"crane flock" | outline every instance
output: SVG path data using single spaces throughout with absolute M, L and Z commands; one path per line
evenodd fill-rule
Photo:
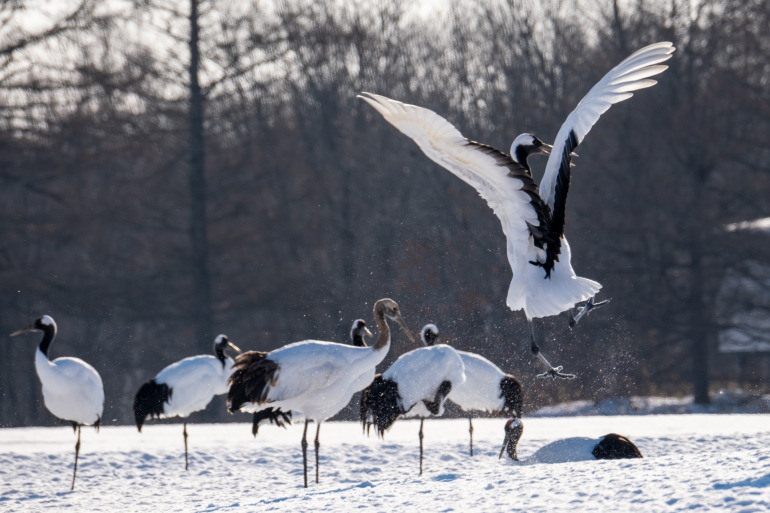
M 308 487 L 307 438 L 308 423 L 315 422 L 315 482 L 319 482 L 320 425 L 339 412 L 361 391 L 360 418 L 367 434 L 373 425 L 381 438 L 398 418 L 419 417 L 420 475 L 423 470 L 423 420 L 444 414 L 447 399 L 461 408 L 469 417 L 470 453 L 473 457 L 473 412 L 514 417 L 505 424 L 505 439 L 501 451 L 517 461 L 517 444 L 523 432 L 523 393 L 520 381 L 481 355 L 438 344 L 439 329 L 431 323 L 421 330 L 422 347 L 418 347 L 395 300 L 384 298 L 373 303 L 373 316 L 378 333 L 375 343 L 367 346 L 366 337 L 373 337 L 363 319 L 356 319 L 350 329 L 351 344 L 304 339 L 268 352 L 256 350 L 241 352 L 223 333 L 214 339 L 213 355 L 190 356 L 167 366 L 137 390 L 132 407 L 139 432 L 148 418 L 184 417 L 185 470 L 188 466 L 187 417 L 207 407 L 215 396 L 225 394 L 228 412 L 253 412 L 252 432 L 255 437 L 261 425 L 271 423 L 281 427 L 304 418 L 302 448 L 304 487 Z M 575 149 L 610 105 L 629 99 L 635 91 L 655 85 L 651 77 L 663 73 L 675 47 L 665 41 L 638 50 L 607 73 L 583 98 L 562 124 L 551 146 L 528 132 L 515 138 L 509 154 L 466 138 L 451 124 L 433 111 L 366 92 L 359 95 L 391 124 L 413 140 L 428 157 L 476 189 L 501 221 L 513 276 L 506 300 L 510 310 L 523 310 L 529 326 L 531 351 L 547 370 L 538 377 L 575 378 L 560 366 L 552 366 L 539 349 L 533 321 L 538 318 L 557 315 L 585 303 L 570 320 L 570 326 L 607 301 L 594 300 L 602 286 L 598 282 L 577 276 L 572 267 L 570 247 L 565 237 L 566 202 Z M 73 357 L 48 358 L 49 347 L 58 333 L 54 318 L 45 314 L 29 326 L 11 333 L 12 337 L 34 331 L 44 334 L 35 355 L 35 368 L 41 384 L 45 407 L 55 416 L 72 424 L 77 433 L 71 490 L 75 487 L 82 426 L 101 426 L 105 397 L 101 376 L 90 364 Z M 593 445 L 595 458 L 642 457 L 631 441 L 612 433 Z M 388 355 L 392 343 L 391 321 L 399 326 L 410 342 L 399 349 L 397 359 L 380 375 L 375 371 Z M 535 185 L 528 158 L 537 154 L 549 155 L 541 183 Z M 228 348 L 240 353 L 234 359 L 225 354 Z

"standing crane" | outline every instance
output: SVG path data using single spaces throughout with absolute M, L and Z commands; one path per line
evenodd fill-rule
M 35 356 L 35 368 L 41 383 L 45 407 L 55 416 L 71 423 L 77 434 L 71 490 L 74 490 L 81 439 L 81 425 L 93 425 L 98 433 L 104 406 L 104 387 L 99 373 L 87 362 L 75 357 L 61 357 L 51 361 L 48 357 L 49 348 L 57 333 L 57 325 L 51 316 L 43 315 L 31 325 L 11 333 L 12 337 L 35 331 L 41 331 L 43 336 Z
M 317 423 L 315 442 L 316 482 L 319 483 L 319 440 L 321 423 L 334 415 L 347 405 L 353 395 L 371 383 L 375 374 L 375 368 L 387 355 L 391 342 L 391 332 L 387 320 L 397 322 L 412 343 L 416 344 L 408 330 L 397 303 L 386 297 L 375 302 L 373 309 L 374 317 L 379 333 L 376 343 L 368 347 L 357 347 L 345 344 L 313 340 L 307 340 L 290 344 L 270 352 L 250 351 L 240 354 L 235 361 L 235 371 L 231 377 L 227 400 L 229 412 L 234 412 L 239 410 L 257 412 L 271 408 L 299 414 L 305 418 L 302 442 L 304 484 L 307 488 L 307 432 L 309 420 Z

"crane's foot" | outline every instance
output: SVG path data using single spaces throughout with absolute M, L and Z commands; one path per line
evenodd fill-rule
M 578 313 L 570 318 L 569 325 L 572 329 L 580 320 L 594 309 L 605 305 L 610 302 L 610 298 L 599 302 L 595 302 L 595 296 L 592 296 L 586 303 L 579 311 Z
M 562 373 L 563 366 L 559 366 L 557 367 L 552 367 L 545 372 L 537 375 L 537 378 L 543 379 L 550 378 L 573 379 L 577 378 L 575 374 Z

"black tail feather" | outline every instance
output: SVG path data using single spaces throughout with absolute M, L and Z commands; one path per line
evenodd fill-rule
M 641 458 L 643 457 L 640 451 L 635 444 L 625 437 L 614 433 L 611 433 L 604 436 L 600 442 L 595 447 L 592 452 L 596 459 L 614 459 Z
M 285 412 L 278 408 L 271 407 L 266 409 L 255 412 L 253 417 L 252 430 L 252 434 L 256 437 L 259 427 L 262 423 L 269 422 L 277 426 L 286 428 L 285 422 L 291 425 L 292 411 Z
M 523 401 L 523 396 L 521 384 L 514 376 L 507 374 L 502 379 L 500 385 L 501 392 L 500 397 L 504 398 L 504 404 L 502 412 L 505 416 L 512 415 L 518 417 L 522 417 Z
M 278 364 L 266 358 L 268 353 L 257 351 L 248 351 L 237 356 L 234 365 L 235 370 L 228 381 L 229 389 L 227 396 L 228 411 L 232 413 L 239 410 L 243 404 L 248 403 L 260 404 L 265 401 L 270 386 L 275 384 L 279 368 Z
M 402 412 L 399 405 L 401 397 L 398 392 L 398 384 L 391 380 L 384 380 L 381 374 L 378 374 L 370 386 L 363 390 L 361 399 L 360 418 L 364 427 L 368 434 L 369 428 L 374 425 L 380 437 L 384 436 L 384 432 L 394 423 Z
M 158 418 L 164 413 L 164 404 L 168 403 L 172 395 L 172 391 L 167 384 L 158 384 L 154 379 L 141 386 L 135 397 L 133 407 L 137 427 L 140 432 L 147 416 Z

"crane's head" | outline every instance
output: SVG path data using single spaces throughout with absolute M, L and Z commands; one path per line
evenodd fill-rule
M 242 351 L 231 342 L 227 336 L 223 334 L 221 334 L 216 337 L 213 345 L 215 354 L 220 352 L 224 355 L 225 350 L 229 348 L 239 353 Z
M 374 306 L 374 314 L 375 318 L 382 315 L 391 320 L 395 321 L 400 327 L 412 344 L 416 346 L 417 345 L 404 320 L 402 317 L 398 304 L 393 300 L 389 298 L 384 298 L 377 301 Z
M 367 327 L 365 321 L 362 319 L 356 319 L 352 324 L 350 332 L 350 336 L 355 346 L 361 347 L 365 347 L 367 345 L 365 339 L 366 336 L 372 337 L 373 336 L 371 332 Z
M 533 135 L 528 133 L 524 133 L 515 138 L 511 146 L 510 154 L 513 160 L 528 169 L 530 169 L 526 159 L 531 155 L 543 154 L 548 155 L 553 147 Z
M 53 318 L 47 315 L 43 315 L 43 316 L 35 320 L 34 323 L 27 327 L 14 332 L 9 336 L 16 336 L 21 334 L 30 332 L 35 331 L 44 331 L 42 332 L 51 331 L 56 332 L 57 327 L 55 322 Z
M 518 418 L 512 418 L 505 423 L 505 436 L 502 448 L 501 449 L 499 458 L 501 458 L 506 449 L 508 454 L 511 459 L 518 461 L 517 449 L 517 445 L 523 433 L 523 422 Z
M 421 331 L 421 340 L 425 346 L 431 346 L 435 345 L 438 341 L 439 337 L 439 330 L 435 324 L 429 323 L 424 326 Z

